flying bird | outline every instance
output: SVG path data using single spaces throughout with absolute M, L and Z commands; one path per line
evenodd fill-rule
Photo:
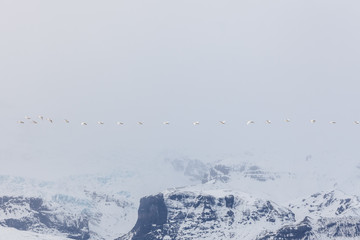
M 19 124 L 24 124 L 24 121 L 18 121 Z
M 198 121 L 194 122 L 193 121 L 193 125 L 199 125 L 201 123 Z
M 312 123 L 315 123 L 316 121 L 317 120 L 313 119 L 309 121 Z
M 51 123 L 53 123 L 53 120 L 49 118 L 46 119 Z
M 105 122 L 98 121 L 97 123 L 101 125 L 105 124 L 103 123 Z
M 360 121 L 354 121 L 355 124 L 360 124 Z
M 168 121 L 163 122 L 164 125 L 169 125 L 171 123 Z
M 144 123 L 139 121 L 138 124 L 140 125 L 144 125 L 142 124 Z
M 286 118 L 288 119 L 285 119 L 286 122 L 290 122 L 290 119 Z
M 336 121 L 331 121 L 328 123 L 332 124 L 336 124 Z
M 222 120 L 224 121 L 218 121 L 222 124 L 226 124 L 226 121 Z
M 247 121 L 247 125 L 253 124 L 256 123 L 252 120 L 248 120 L 250 121 Z
M 39 123 L 38 122 L 34 120 L 32 122 L 35 124 Z
M 122 122 L 117 122 L 117 125 L 124 125 L 124 123 Z
M 267 125 L 268 124 L 271 124 L 272 123 L 271 120 L 266 120 Z
M 65 119 L 63 120 L 67 123 L 69 123 L 69 120 Z
M 25 120 L 26 119 L 30 120 L 32 118 L 28 116 L 25 116 Z
M 39 119 L 43 120 L 45 118 L 43 116 L 39 115 L 39 117 L 38 115 Z
M 85 122 L 81 122 L 81 126 L 82 125 L 84 126 L 88 124 Z

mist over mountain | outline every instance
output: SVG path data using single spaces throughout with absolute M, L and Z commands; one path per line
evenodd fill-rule
M 359 199 L 360 155 L 359 55 L 360 51 L 360 2 L 355 0 L 323 0 L 223 1 L 207 0 L 189 1 L 139 0 L 79 1 L 13 0 L 0 3 L 0 239 L 156 240 L 201 239 L 282 240 L 360 239 Z

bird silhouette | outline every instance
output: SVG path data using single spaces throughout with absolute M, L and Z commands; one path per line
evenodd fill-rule
M 248 120 L 250 121 L 247 121 L 247 125 L 253 124 L 256 123 L 252 120 Z

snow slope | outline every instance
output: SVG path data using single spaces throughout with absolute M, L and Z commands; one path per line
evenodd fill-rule
M 25 231 L 20 231 L 16 229 L 12 228 L 4 227 L 0 227 L 0 240 L 70 240 L 70 239 L 63 236 L 59 237 L 60 236 L 53 236 L 49 235 L 41 234 Z

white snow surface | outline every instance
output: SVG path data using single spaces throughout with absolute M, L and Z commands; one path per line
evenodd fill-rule
M 12 228 L 2 227 L 0 225 L 0 240 L 70 240 L 70 239 L 63 236 L 55 236 L 42 234 L 26 231 L 20 231 L 16 229 Z

